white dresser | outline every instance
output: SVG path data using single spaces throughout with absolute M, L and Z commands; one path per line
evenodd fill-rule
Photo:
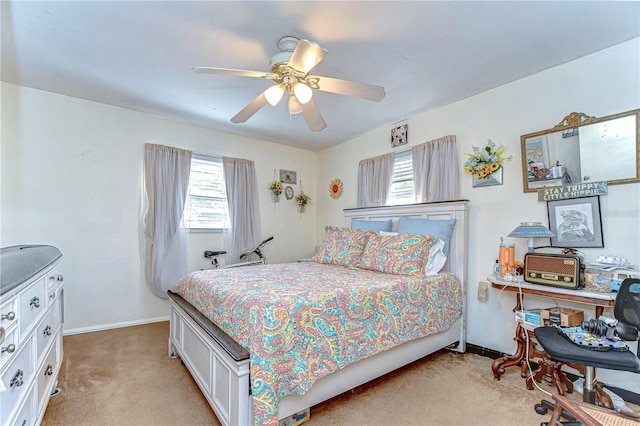
M 56 389 L 57 378 L 63 358 L 62 337 L 63 309 L 63 277 L 58 270 L 63 255 L 56 247 L 44 245 L 9 246 L 0 250 L 0 319 L 0 425 L 13 425 L 24 426 L 40 424 L 52 392 Z

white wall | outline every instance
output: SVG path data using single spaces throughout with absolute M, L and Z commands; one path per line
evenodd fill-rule
M 1 210 L 0 246 L 34 243 L 49 244 L 58 247 L 64 255 L 62 268 L 65 278 L 65 329 L 67 333 L 105 328 L 167 318 L 168 308 L 166 302 L 153 296 L 145 284 L 140 252 L 142 177 L 144 144 L 148 142 L 190 149 L 201 154 L 230 156 L 255 160 L 259 183 L 265 188 L 260 194 L 262 236 L 274 235 L 274 241 L 264 250 L 271 262 L 281 262 L 311 255 L 315 244 L 315 203 L 310 205 L 304 214 L 296 213 L 294 200 L 271 203 L 268 185 L 273 178 L 273 168 L 295 170 L 303 180 L 305 191 L 315 199 L 316 156 L 314 152 L 232 135 L 107 105 L 2 83 Z M 204 249 L 223 249 L 221 234 L 199 233 L 190 235 L 189 254 L 189 269 L 198 269 L 210 266 L 203 257 Z
M 508 146 L 506 154 L 515 158 L 504 166 L 504 185 L 472 188 L 470 175 L 461 172 L 461 198 L 470 200 L 469 226 L 468 295 L 468 342 L 512 354 L 516 346 L 513 340 L 514 321 L 512 309 L 515 304 L 514 296 L 491 290 L 488 302 L 479 302 L 476 297 L 478 284 L 490 274 L 498 252 L 499 238 L 508 234 L 522 221 L 539 221 L 548 224 L 546 203 L 537 201 L 537 193 L 523 193 L 522 186 L 520 136 L 553 127 L 571 112 L 581 112 L 598 117 L 640 108 L 640 68 L 639 64 L 640 38 L 631 41 L 430 112 L 407 118 L 409 129 L 409 145 L 415 145 L 450 134 L 457 135 L 461 165 L 473 146 L 483 146 L 488 138 Z M 344 195 L 338 200 L 331 199 L 327 193 L 319 189 L 317 239 L 321 239 L 323 225 L 343 225 L 342 209 L 356 206 L 357 165 L 360 160 L 392 151 L 389 140 L 391 124 L 318 154 L 318 182 L 321 186 L 337 176 L 344 182 Z M 605 249 L 582 249 L 587 260 L 593 260 L 598 254 L 611 253 L 626 256 L 633 264 L 640 264 L 640 184 L 609 186 L 609 194 L 601 197 L 601 206 Z M 528 307 L 553 306 L 552 300 L 529 297 L 526 302 Z M 526 240 L 507 239 L 517 244 L 517 258 L 522 259 L 526 249 Z

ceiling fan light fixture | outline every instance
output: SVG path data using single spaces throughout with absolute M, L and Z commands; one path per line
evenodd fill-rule
M 308 103 L 311 99 L 313 94 L 312 89 L 304 83 L 297 83 L 294 88 L 294 92 L 295 96 L 300 103 L 304 104 Z
M 265 96 L 268 102 L 271 106 L 276 106 L 279 102 L 283 96 L 284 92 L 284 88 L 279 83 L 268 88 L 264 93 Z
M 292 93 L 289 97 L 288 107 L 289 109 L 289 113 L 292 115 L 302 113 L 303 109 L 302 105 L 298 100 Z

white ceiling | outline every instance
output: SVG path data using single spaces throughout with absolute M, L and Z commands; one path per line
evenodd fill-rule
M 589 1 L 475 2 L 455 1 L 377 1 L 373 2 L 285 1 L 101 1 L 76 2 L 2 1 L 1 80 L 11 83 L 159 115 L 239 134 L 313 150 L 320 150 L 383 126 L 390 126 L 417 113 L 442 106 L 640 36 L 640 2 Z M 328 50 L 328 56 L 313 70 L 313 74 L 379 85 L 386 88 L 386 97 L 378 103 L 324 92 L 315 92 L 314 98 L 328 125 L 322 132 L 311 132 L 300 115 L 289 116 L 284 101 L 275 107 L 265 106 L 244 124 L 232 124 L 230 119 L 270 84 L 269 80 L 189 73 L 193 65 L 267 71 L 270 59 L 278 50 L 278 40 L 286 34 L 315 41 Z

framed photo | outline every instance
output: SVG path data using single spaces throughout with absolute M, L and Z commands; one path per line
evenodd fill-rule
M 603 240 L 599 196 L 568 199 L 547 202 L 549 222 L 549 228 L 556 236 L 551 238 L 551 246 L 555 247 L 572 248 L 604 247 Z
M 408 123 L 400 126 L 396 127 L 391 130 L 391 146 L 396 147 L 408 143 Z
M 287 200 L 291 200 L 292 199 L 294 195 L 294 191 L 292 187 L 290 186 L 286 186 L 284 190 L 285 197 Z
M 280 181 L 285 184 L 296 184 L 297 182 L 297 171 L 285 170 L 280 169 L 279 172 Z

